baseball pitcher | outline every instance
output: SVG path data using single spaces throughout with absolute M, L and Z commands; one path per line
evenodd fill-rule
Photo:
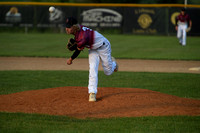
M 71 65 L 73 60 L 76 58 L 85 47 L 89 49 L 89 80 L 88 89 L 89 97 L 89 101 L 96 101 L 97 88 L 98 82 L 98 68 L 100 60 L 102 61 L 102 66 L 106 75 L 111 75 L 115 70 L 115 73 L 118 69 L 118 66 L 115 60 L 111 55 L 111 45 L 109 41 L 101 34 L 98 32 L 81 25 L 77 24 L 77 20 L 76 19 L 72 17 L 68 17 L 66 20 L 66 33 L 74 35 L 74 39 L 69 39 L 67 47 L 70 51 L 74 51 L 71 57 L 67 60 L 67 65 Z

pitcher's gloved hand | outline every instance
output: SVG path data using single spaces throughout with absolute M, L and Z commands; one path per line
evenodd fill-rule
M 77 49 L 77 45 L 76 41 L 72 38 L 71 38 L 68 40 L 67 47 L 70 51 L 73 51 Z

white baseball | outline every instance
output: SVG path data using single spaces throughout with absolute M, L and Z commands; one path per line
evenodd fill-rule
M 50 8 L 49 6 L 49 11 L 50 13 L 55 11 L 55 7 L 51 6 Z

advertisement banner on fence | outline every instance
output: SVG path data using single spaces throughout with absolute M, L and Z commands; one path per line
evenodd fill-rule
M 33 27 L 33 24 L 35 20 L 34 17 L 34 10 L 33 6 L 0 6 L 0 26 L 3 27 L 11 27 L 16 26 L 23 27 L 27 26 L 25 27 Z
M 115 29 L 119 30 L 123 33 L 128 34 L 148 34 L 152 35 L 156 34 L 171 35 L 176 35 L 175 24 L 175 19 L 180 12 L 181 7 L 113 7 L 94 6 L 96 7 L 88 6 L 65 6 L 63 5 L 55 6 L 55 12 L 49 12 L 50 5 L 0 5 L 0 27 L 15 27 L 13 26 L 21 27 L 46 28 L 56 28 L 64 30 L 64 24 L 67 17 L 72 16 L 76 18 L 79 22 L 79 24 L 84 25 L 91 28 L 98 29 Z M 192 21 L 192 30 L 187 34 L 192 35 L 200 35 L 200 8 L 187 8 L 186 11 L 190 16 Z
M 63 12 L 61 7 L 55 7 L 55 10 L 53 12 L 49 12 L 49 7 L 51 6 L 38 6 L 36 7 L 37 9 L 36 15 L 37 17 L 37 21 L 36 19 L 37 23 L 36 25 L 39 29 L 40 28 L 56 27 L 60 25 L 62 26 L 64 22 L 64 12 Z
M 75 7 L 58 6 L 54 6 L 55 10 L 53 12 L 49 12 L 49 10 L 50 6 L 37 6 L 37 10 L 36 14 L 37 18 L 37 22 L 36 26 L 39 28 L 52 27 L 58 27 L 63 28 L 64 26 L 64 22 L 65 24 L 66 17 L 72 16 L 78 19 L 77 10 Z
M 129 19 L 125 19 L 124 22 L 124 28 L 123 26 L 124 32 L 128 33 L 141 34 L 163 34 L 165 33 L 166 19 L 165 9 L 163 8 L 128 8 L 126 9 L 125 10 L 124 17 Z
M 83 25 L 94 28 L 121 28 L 122 26 L 123 16 L 120 10 L 115 8 L 81 8 L 80 15 L 80 23 Z

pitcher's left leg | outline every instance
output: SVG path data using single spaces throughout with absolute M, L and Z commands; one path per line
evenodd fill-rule
M 107 75 L 111 75 L 114 71 L 117 65 L 115 60 L 112 60 L 111 51 L 111 47 L 109 41 L 106 41 L 104 45 L 101 49 L 98 49 L 98 52 L 102 61 L 102 66 L 104 70 L 104 73 Z
M 97 93 L 98 77 L 98 72 L 99 60 L 99 56 L 96 50 L 89 50 L 89 78 L 88 91 L 89 95 L 91 93 L 95 93 L 95 94 Z
M 182 45 L 185 46 L 186 44 L 186 36 L 187 32 L 186 34 L 187 25 L 184 25 L 183 28 L 183 32 L 182 41 Z

